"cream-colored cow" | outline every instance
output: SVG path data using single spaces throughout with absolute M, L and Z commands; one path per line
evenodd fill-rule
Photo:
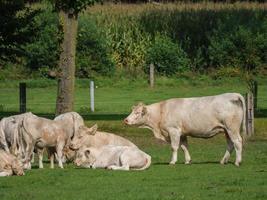
M 77 166 L 81 166 L 87 168 L 105 168 L 113 170 L 128 170 L 132 169 L 137 170 L 145 170 L 150 166 L 151 162 L 151 157 L 136 147 L 122 146 L 107 145 L 100 148 L 93 147 L 87 148 L 83 148 L 78 151 L 77 156 L 74 162 Z
M 179 147 L 181 147 L 185 154 L 185 163 L 187 164 L 191 162 L 191 158 L 187 146 L 187 136 L 203 138 L 209 138 L 214 136 L 219 133 L 223 133 L 226 135 L 227 145 L 227 149 L 224 156 L 221 161 L 222 164 L 227 163 L 234 148 L 236 152 L 236 158 L 235 165 L 239 166 L 242 159 L 242 138 L 240 134 L 242 130 L 245 137 L 246 129 L 245 123 L 246 119 L 246 111 L 244 98 L 239 93 L 226 93 L 220 95 L 203 97 L 189 98 L 176 98 L 149 105 L 140 104 L 134 107 L 131 113 L 124 121 L 127 125 L 136 125 L 142 128 L 148 128 L 152 130 L 155 137 L 157 138 L 171 143 L 172 151 L 172 158 L 170 164 L 175 164 L 177 160 L 177 152 Z
M 129 146 L 136 147 L 136 145 L 124 138 L 114 134 L 105 132 L 97 131 L 97 125 L 95 125 L 90 128 L 88 128 L 85 126 L 81 126 L 79 129 L 77 134 L 75 135 L 70 144 L 70 148 L 74 150 L 78 150 L 82 147 L 94 147 L 99 148 L 105 145 L 125 146 Z
M 13 155 L 3 150 L 0 150 L 0 177 L 7 176 L 16 175 L 20 176 L 24 175 L 23 166 L 23 165 L 18 158 L 17 158 Z

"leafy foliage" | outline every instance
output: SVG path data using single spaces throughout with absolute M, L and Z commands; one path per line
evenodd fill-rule
M 112 75 L 115 69 L 114 63 L 111 59 L 110 50 L 108 47 L 107 40 L 96 26 L 92 20 L 91 21 L 88 17 L 82 16 L 79 21 L 79 29 L 77 49 L 77 57 L 76 61 L 77 65 L 76 74 L 80 77 L 92 77 L 96 73 L 104 75 Z
M 152 45 L 148 51 L 147 56 L 147 64 L 148 66 L 151 62 L 155 64 L 156 70 L 158 72 L 162 75 L 173 75 L 178 72 L 182 72 L 188 70 L 190 65 L 190 61 L 187 57 L 186 53 L 183 50 L 179 45 L 179 44 L 173 42 L 168 36 L 162 35 L 156 35 L 154 43 Z
M 57 16 L 55 13 L 51 13 L 51 8 L 47 7 L 44 11 L 34 18 L 34 22 L 40 31 L 39 32 L 35 38 L 34 36 L 32 43 L 27 44 L 24 48 L 27 55 L 26 66 L 32 70 L 39 70 L 43 76 L 47 76 L 47 73 L 49 70 L 57 67 L 58 58 L 59 54 L 58 28 L 57 30 L 58 24 Z
M 0 59 L 5 60 L 9 59 L 14 60 L 19 56 L 25 55 L 22 47 L 22 45 L 27 43 L 31 41 L 35 34 L 38 30 L 32 20 L 40 10 L 34 10 L 30 8 L 25 6 L 25 2 L 22 0 L 0 0 L 0 14 L 1 12 L 0 19 Z
M 93 4 L 97 2 L 100 0 L 50 0 L 54 5 L 56 10 L 59 11 L 59 10 L 63 10 L 67 12 L 71 12 L 76 15 L 82 11 L 88 6 L 95 5 Z

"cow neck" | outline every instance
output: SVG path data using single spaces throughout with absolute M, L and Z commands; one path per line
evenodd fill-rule
M 156 119 L 156 115 L 153 115 L 153 113 L 149 106 L 145 107 L 147 108 L 147 113 L 146 118 L 145 122 L 146 121 L 144 125 L 149 127 L 149 128 L 153 130 L 158 129 L 158 122 L 157 122 L 158 120 Z

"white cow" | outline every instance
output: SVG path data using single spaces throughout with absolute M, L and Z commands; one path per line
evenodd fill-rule
M 68 113 L 61 114 L 54 118 L 54 120 L 61 123 L 65 132 L 68 136 L 68 140 L 63 150 L 63 155 L 62 162 L 64 163 L 68 161 L 73 161 L 75 157 L 75 151 L 72 151 L 69 147 L 70 142 L 71 140 L 78 131 L 78 130 L 80 126 L 84 126 L 84 121 L 82 117 L 76 112 L 66 112 Z M 35 151 L 37 152 L 39 160 L 39 167 L 42 168 L 43 168 L 43 166 L 42 162 L 44 149 L 40 149 L 36 148 Z M 55 151 L 49 152 L 49 149 L 47 149 L 48 151 L 49 157 L 51 153 L 55 153 L 53 152 Z M 55 155 L 57 160 L 58 160 L 57 157 L 58 157 L 56 153 Z M 34 155 L 32 161 L 33 163 L 34 161 Z
M 0 177 L 7 176 L 16 175 L 20 176 L 24 175 L 24 173 L 23 169 L 22 164 L 18 158 L 17 158 L 13 155 L 5 151 L 0 149 Z
M 144 170 L 148 168 L 151 163 L 151 157 L 136 147 L 122 146 L 107 145 L 100 148 L 91 147 L 89 148 L 82 148 L 79 152 L 78 150 L 77 156 L 74 162 L 77 166 L 81 166 L 87 168 L 105 168 L 115 170 L 128 170 L 132 169 L 139 170 Z
M 140 104 L 132 109 L 132 113 L 123 121 L 128 125 L 136 125 L 142 128 L 148 128 L 152 130 L 155 137 L 162 140 L 170 142 L 172 149 L 172 158 L 170 164 L 175 164 L 177 160 L 177 152 L 180 145 L 185 154 L 185 163 L 187 164 L 191 162 L 191 158 L 187 146 L 187 136 L 203 138 L 209 138 L 214 136 L 219 133 L 225 133 L 227 144 L 227 149 L 225 154 L 221 161 L 221 165 L 227 163 L 234 147 L 236 154 L 235 166 L 239 166 L 242 159 L 242 139 L 240 132 L 242 129 L 244 137 L 246 132 L 245 122 L 246 118 L 246 111 L 244 98 L 239 93 L 227 93 L 219 95 L 203 97 L 189 98 L 176 98 L 149 105 Z
M 1 148 L 3 149 L 7 152 L 9 152 L 16 156 L 20 159 L 23 159 L 24 154 L 22 145 L 20 140 L 21 138 L 18 131 L 18 126 L 22 119 L 27 116 L 31 114 L 29 113 L 23 113 L 25 114 L 16 115 L 8 117 L 2 118 L 0 122 L 0 150 Z
M 65 131 L 64 125 L 60 122 L 39 117 L 35 115 L 31 114 L 24 118 L 21 122 L 19 126 L 19 131 L 23 141 L 23 145 L 25 146 L 25 162 L 30 164 L 31 158 L 33 153 L 34 147 L 38 149 L 48 148 L 50 153 L 51 168 L 54 168 L 54 153 L 57 153 L 59 168 L 63 168 L 62 160 L 63 158 L 63 150 L 69 139 L 69 135 Z M 43 168 L 42 159 L 41 157 L 39 160 L 39 168 Z M 39 154 L 39 156 L 41 155 L 43 154 Z
M 81 126 L 79 129 L 77 134 L 75 135 L 70 144 L 70 148 L 74 150 L 78 150 L 82 147 L 95 147 L 99 148 L 105 145 L 130 146 L 135 147 L 137 146 L 125 138 L 124 138 L 114 134 L 105 132 L 97 131 L 97 125 L 95 125 L 90 128 L 88 128 L 85 126 Z

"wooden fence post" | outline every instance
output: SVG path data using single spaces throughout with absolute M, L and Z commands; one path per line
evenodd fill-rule
M 254 110 L 258 109 L 257 108 L 257 103 L 258 89 L 258 82 L 256 81 L 254 81 L 253 88 L 254 102 Z
M 150 67 L 150 74 L 149 78 L 150 82 L 150 87 L 153 88 L 154 86 L 154 64 L 150 64 L 149 69 Z
M 94 104 L 94 81 L 90 81 L 90 106 L 91 112 L 94 112 L 95 111 Z
M 254 133 L 254 104 L 253 93 L 249 92 L 246 95 L 246 120 L 247 118 L 246 124 L 247 132 L 249 136 L 252 136 Z
M 25 113 L 26 111 L 26 83 L 19 83 L 19 99 L 20 109 L 20 113 Z

